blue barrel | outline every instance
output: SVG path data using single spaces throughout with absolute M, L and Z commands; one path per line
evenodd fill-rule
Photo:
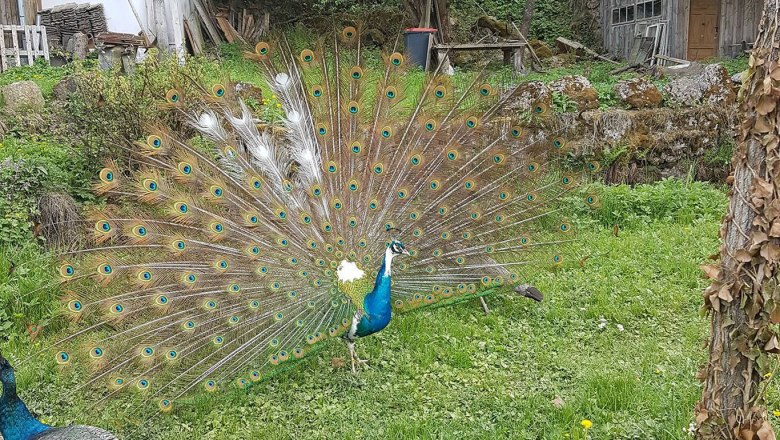
M 429 51 L 430 40 L 433 34 L 437 32 L 437 29 L 433 28 L 409 28 L 404 30 L 404 42 L 406 51 L 412 64 L 425 68 L 427 68 L 429 56 Z

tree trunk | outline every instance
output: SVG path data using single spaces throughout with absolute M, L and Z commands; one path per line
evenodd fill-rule
M 775 440 L 775 435 L 768 420 L 763 398 L 769 380 L 774 380 L 769 373 L 769 356 L 780 351 L 778 340 L 768 325 L 780 322 L 780 134 L 780 113 L 776 107 L 780 90 L 780 33 L 778 29 L 778 0 L 766 0 L 760 32 L 750 60 L 749 77 L 741 98 L 740 111 L 743 116 L 733 160 L 734 176 L 728 212 L 721 227 L 721 264 L 702 267 L 713 282 L 704 292 L 705 306 L 711 313 L 711 334 L 709 342 L 709 360 L 702 373 L 704 384 L 702 397 L 695 410 L 696 438 L 700 440 L 726 439 L 749 440 Z
M 431 16 L 432 26 L 439 30 L 438 35 L 442 43 L 446 43 L 451 41 L 452 30 L 450 24 L 449 15 L 448 0 L 432 0 L 432 9 L 430 12 Z M 422 19 L 424 19 L 427 2 L 426 0 L 404 0 L 403 3 L 407 19 L 406 23 L 407 27 L 418 27 Z
M 535 0 L 527 0 L 524 9 L 523 15 L 521 19 L 519 30 L 523 37 L 527 39 L 529 33 L 535 5 Z

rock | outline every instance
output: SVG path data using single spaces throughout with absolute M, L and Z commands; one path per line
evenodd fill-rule
M 531 81 L 518 86 L 507 100 L 503 110 L 505 112 L 510 113 L 526 112 L 531 111 L 533 105 L 541 105 L 545 107 L 549 110 L 552 106 L 552 94 L 549 88 L 541 81 Z
M 553 55 L 552 49 L 543 41 L 533 39 L 528 42 L 531 47 L 534 51 L 539 59 L 546 59 L 552 57 Z
M 663 99 L 663 95 L 653 83 L 645 78 L 634 78 L 626 80 L 622 80 L 615 84 L 614 89 L 620 100 L 631 108 L 635 109 L 650 108 L 655 108 L 659 106 Z
M 77 91 L 77 85 L 75 79 L 71 76 L 67 76 L 58 82 L 53 88 L 53 95 L 55 100 L 60 101 L 67 101 L 70 96 Z
M 694 106 L 703 104 L 716 105 L 726 105 L 734 103 L 736 98 L 731 80 L 726 69 L 718 64 L 712 64 L 704 67 L 700 74 L 678 78 L 670 82 L 665 88 L 670 104 L 677 106 Z
M 32 81 L 19 81 L 0 88 L 0 94 L 3 98 L 4 106 L 8 109 L 14 111 L 39 111 L 43 109 L 45 102 L 41 91 L 38 85 Z
M 76 32 L 72 37 L 70 41 L 72 44 L 72 49 L 69 49 L 73 56 L 73 59 L 77 59 L 81 60 L 86 59 L 88 52 L 88 39 L 87 35 L 81 32 Z
M 563 77 L 550 83 L 549 87 L 551 91 L 564 95 L 576 103 L 578 111 L 599 108 L 598 93 L 593 87 L 587 78 L 579 75 L 572 75 Z
M 258 102 L 263 102 L 263 96 L 262 89 L 250 83 L 244 82 L 237 82 L 234 87 L 236 94 L 239 98 L 246 100 L 247 98 L 252 99 Z

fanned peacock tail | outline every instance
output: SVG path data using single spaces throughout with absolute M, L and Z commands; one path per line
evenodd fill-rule
M 343 260 L 352 261 L 371 275 L 370 290 L 391 239 L 402 240 L 412 255 L 393 263 L 392 306 L 398 311 L 475 295 L 537 269 L 560 264 L 573 235 L 562 201 L 597 164 L 589 164 L 582 169 L 563 165 L 567 142 L 553 129 L 535 130 L 548 110 L 539 104 L 516 116 L 503 110 L 515 89 L 491 86 L 483 73 L 457 77 L 410 72 L 402 52 L 386 53 L 379 64 L 362 51 L 358 29 L 349 26 L 333 38 L 310 48 L 294 48 L 286 41 L 258 43 L 252 54 L 283 110 L 275 120 L 259 121 L 245 103 L 233 96 L 228 83 L 198 88 L 198 97 L 177 87 L 168 92 L 162 106 L 182 115 L 213 148 L 205 148 L 162 126 L 150 127 L 148 136 L 131 147 L 141 166 L 129 171 L 108 161 L 93 189 L 119 203 L 92 213 L 89 222 L 95 246 L 72 254 L 59 268 L 67 292 L 63 307 L 75 322 L 71 334 L 54 345 L 58 364 L 85 363 L 93 373 L 84 385 L 108 386 L 107 397 L 134 389 L 167 412 L 174 401 L 195 388 L 212 392 L 233 382 L 241 386 L 262 379 L 283 363 L 303 356 L 323 340 L 347 332 L 357 309 L 355 294 L 340 286 L 335 271 Z M 598 203 L 591 195 L 582 204 Z

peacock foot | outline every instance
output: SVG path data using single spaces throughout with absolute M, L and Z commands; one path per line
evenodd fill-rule
M 368 360 L 360 359 L 357 355 L 354 342 L 348 342 L 347 344 L 349 349 L 351 361 L 351 369 L 353 374 L 357 374 L 357 369 L 362 367 L 371 368 L 368 364 Z

